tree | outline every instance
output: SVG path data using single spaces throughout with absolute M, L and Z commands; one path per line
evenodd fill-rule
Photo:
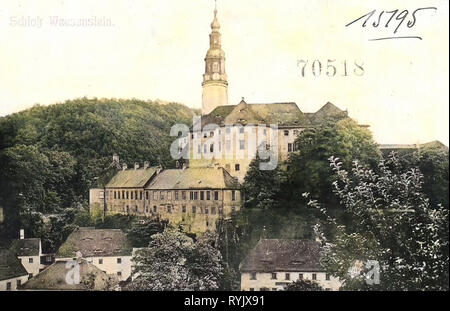
M 337 276 L 345 282 L 346 289 L 395 290 L 449 290 L 449 284 L 449 214 L 448 209 L 440 205 L 432 207 L 422 188 L 423 176 L 417 168 L 403 169 L 394 153 L 387 161 L 380 161 L 377 173 L 355 161 L 353 165 L 352 174 L 343 169 L 342 163 L 336 158 L 330 158 L 331 165 L 337 177 L 334 187 L 334 192 L 339 198 L 346 212 L 352 219 L 352 228 L 343 225 L 335 219 L 328 217 L 328 222 L 332 223 L 338 228 L 336 237 L 328 242 L 318 226 L 317 230 L 324 244 L 324 255 L 322 263 L 331 274 Z M 327 211 L 319 205 L 316 200 L 310 200 L 309 205 L 318 208 L 327 216 Z M 374 282 L 379 275 L 381 282 Z M 367 276 L 373 277 L 367 282 Z
M 137 218 L 131 223 L 131 227 L 126 230 L 128 238 L 133 246 L 137 248 L 142 247 L 147 247 L 151 241 L 153 235 L 164 231 L 168 224 L 168 220 L 162 220 L 158 218 Z
M 340 158 L 344 168 L 350 169 L 353 161 L 357 159 L 362 163 L 375 167 L 381 156 L 376 143 L 373 141 L 372 136 L 369 130 L 360 126 L 353 120 L 348 118 L 338 121 L 331 119 L 316 127 L 302 131 L 297 138 L 296 142 L 299 152 L 291 154 L 288 163 L 287 181 L 283 188 L 289 196 L 287 201 L 297 201 L 298 190 L 302 193 L 307 192 L 315 199 L 320 199 L 325 203 L 334 202 L 334 198 L 331 185 L 335 181 L 335 177 L 329 169 L 329 164 L 328 160 L 332 155 Z
M 261 160 L 257 152 L 255 159 L 251 162 L 243 183 L 243 190 L 245 197 L 244 206 L 247 208 L 267 208 L 276 207 L 277 203 L 276 197 L 279 193 L 280 189 L 280 174 L 278 166 L 273 170 L 261 170 L 260 166 Z
M 195 291 L 216 290 L 221 276 L 223 272 L 222 259 L 220 252 L 212 246 L 211 241 L 207 238 L 201 238 L 196 242 L 192 239 L 183 233 L 170 228 L 167 228 L 164 232 L 153 235 L 148 248 L 143 248 L 137 251 L 133 258 L 134 266 L 133 273 L 137 278 L 124 289 L 130 290 L 167 291 Z
M 323 291 L 324 289 L 317 283 L 310 280 L 298 280 L 296 281 L 291 283 L 286 286 L 285 289 L 287 291 Z

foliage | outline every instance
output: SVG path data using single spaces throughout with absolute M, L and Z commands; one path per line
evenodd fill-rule
M 285 289 L 287 291 L 323 291 L 324 289 L 316 282 L 314 282 L 310 280 L 298 280 L 296 281 L 291 283 L 286 286 Z
M 144 218 L 140 219 L 137 219 L 132 222 L 130 228 L 126 230 L 128 238 L 133 246 L 137 248 L 147 247 L 151 241 L 153 235 L 164 231 L 168 224 L 168 220 L 162 220 L 158 218 Z
M 219 251 L 212 245 L 211 240 L 207 237 L 201 238 L 196 242 L 185 234 L 171 228 L 167 228 L 163 233 L 159 233 L 152 236 L 152 240 L 147 248 L 143 248 L 137 251 L 133 257 L 134 267 L 133 272 L 137 277 L 125 289 L 130 290 L 167 291 L 194 291 L 217 290 L 219 281 L 224 269 L 221 264 L 222 258 Z
M 243 183 L 242 189 L 245 195 L 244 208 L 261 208 L 263 209 L 277 206 L 277 195 L 279 195 L 281 178 L 278 166 L 273 170 L 261 170 L 260 167 L 261 160 L 257 152 L 255 159 L 251 162 Z
M 417 168 L 403 169 L 394 154 L 386 161 L 380 161 L 377 173 L 355 161 L 351 176 L 343 167 L 339 159 L 330 158 L 331 165 L 338 179 L 334 184 L 334 191 L 353 220 L 353 225 L 351 231 L 330 216 L 329 222 L 335 224 L 338 228 L 335 240 L 326 242 L 326 237 L 322 237 L 325 247 L 323 264 L 330 273 L 345 281 L 346 289 L 397 290 L 448 290 L 449 278 L 449 235 L 449 219 L 448 209 L 440 205 L 432 207 L 423 191 L 423 176 Z M 365 281 L 368 270 L 375 267 L 363 265 L 369 260 L 377 262 L 380 268 L 380 283 L 369 286 Z M 325 214 L 328 212 L 313 199 L 308 205 L 318 208 Z M 321 228 L 317 227 L 319 234 Z
M 169 147 L 173 139 L 170 135 L 170 127 L 177 123 L 191 125 L 193 112 L 183 105 L 171 103 L 162 105 L 156 102 L 146 102 L 137 100 L 95 99 L 82 98 L 50 106 L 36 106 L 24 111 L 0 118 L 0 197 L 0 205 L 4 210 L 5 220 L 1 227 L 0 236 L 11 238 L 16 236 L 19 229 L 27 224 L 31 226 L 27 231 L 35 233 L 40 230 L 39 225 L 32 227 L 32 222 L 37 212 L 45 215 L 62 213 L 66 209 L 80 206 L 87 207 L 89 188 L 102 185 L 114 172 L 110 168 L 112 154 L 117 153 L 126 164 L 148 161 L 154 165 L 159 163 L 167 167 L 174 165 L 169 152 Z
M 298 193 L 308 192 L 312 197 L 316 199 L 320 198 L 324 203 L 334 203 L 331 185 L 335 181 L 335 177 L 329 169 L 328 157 L 335 156 L 340 158 L 345 168 L 350 169 L 353 162 L 356 158 L 362 163 L 375 166 L 380 157 L 380 153 L 376 144 L 373 140 L 369 130 L 360 126 L 354 121 L 348 118 L 341 121 L 329 120 L 318 126 L 301 132 L 296 141 L 299 152 L 290 154 L 288 164 L 287 181 L 283 188 L 288 195 L 287 201 L 298 202 Z

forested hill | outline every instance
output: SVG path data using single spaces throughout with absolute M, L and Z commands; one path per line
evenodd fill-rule
M 157 102 L 147 102 L 138 100 L 94 99 L 82 98 L 48 106 L 37 106 L 24 111 L 0 118 L 0 205 L 5 211 L 5 224 L 15 229 L 19 213 L 56 213 L 63 209 L 87 204 L 88 190 L 105 172 L 112 159 L 112 154 L 117 153 L 129 166 L 136 162 L 150 161 L 152 165 L 161 163 L 166 166 L 174 165 L 169 152 L 169 147 L 174 138 L 169 136 L 171 126 L 177 123 L 191 125 L 194 111 L 183 105 L 174 103 L 161 104 Z

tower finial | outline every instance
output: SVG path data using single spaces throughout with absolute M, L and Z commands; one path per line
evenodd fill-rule
M 215 0 L 215 14 L 217 11 L 217 0 Z

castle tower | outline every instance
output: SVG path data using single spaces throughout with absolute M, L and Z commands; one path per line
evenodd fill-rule
M 210 35 L 210 47 L 206 55 L 205 62 L 205 74 L 203 75 L 202 92 L 202 115 L 208 114 L 218 106 L 228 105 L 228 87 L 227 76 L 225 70 L 225 54 L 221 47 L 221 40 L 220 25 L 217 18 L 217 6 L 214 11 L 214 19 L 211 25 L 212 31 Z

